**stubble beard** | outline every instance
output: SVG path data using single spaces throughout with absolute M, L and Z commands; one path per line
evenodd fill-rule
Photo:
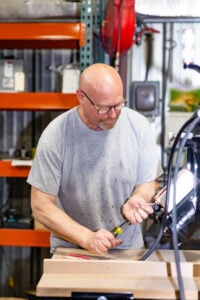
M 118 117 L 114 119 L 113 122 L 109 123 L 106 123 L 106 120 L 101 120 L 98 124 L 99 128 L 101 128 L 103 130 L 107 130 L 112 129 L 115 125 L 118 119 Z

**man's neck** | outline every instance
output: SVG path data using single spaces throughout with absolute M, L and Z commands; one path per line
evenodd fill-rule
M 91 129 L 97 131 L 102 131 L 103 129 L 101 128 L 96 124 L 89 122 L 87 118 L 86 118 L 82 109 L 80 105 L 78 108 L 78 113 L 81 119 L 86 126 Z

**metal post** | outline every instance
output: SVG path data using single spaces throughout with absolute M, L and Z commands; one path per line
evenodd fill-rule
M 85 46 L 80 48 L 80 69 L 82 72 L 85 68 L 93 63 L 93 7 L 92 0 L 82 0 L 81 3 L 81 22 L 85 23 L 86 25 L 86 44 Z
M 103 63 L 105 62 L 105 52 L 103 48 L 101 36 L 101 31 L 102 23 L 104 19 L 105 5 L 105 0 L 96 0 L 95 3 L 94 12 L 95 10 L 94 19 L 94 35 L 93 39 L 94 45 L 94 63 L 100 62 Z

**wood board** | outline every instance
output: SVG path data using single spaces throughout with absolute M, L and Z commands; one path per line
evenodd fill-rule
M 42 297 L 70 297 L 73 292 L 93 292 L 116 293 L 133 293 L 136 299 L 179 299 L 179 295 L 176 268 L 174 258 L 174 254 L 172 250 L 157 250 L 145 261 L 138 260 L 144 255 L 146 250 L 115 250 L 103 255 L 97 255 L 89 253 L 86 250 L 58 248 L 52 258 L 44 260 L 44 269 L 43 274 L 37 286 L 36 295 Z M 179 251 L 181 272 L 182 273 L 185 295 L 186 299 L 194 300 L 199 299 L 200 291 L 200 251 Z

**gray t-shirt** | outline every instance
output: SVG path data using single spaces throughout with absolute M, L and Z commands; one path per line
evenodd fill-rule
M 149 123 L 147 119 L 135 111 L 128 108 L 123 108 L 115 127 L 109 130 L 98 131 L 92 130 L 85 125 L 79 116 L 77 107 L 62 114 L 53 120 L 47 127 L 42 134 L 38 144 L 36 153 L 28 179 L 28 183 L 44 192 L 57 196 L 57 205 L 75 220 L 94 231 L 102 228 L 110 230 L 122 223 L 125 220 L 121 214 L 121 207 L 124 202 L 132 193 L 135 185 L 154 180 L 157 176 L 159 163 L 157 146 Z M 139 248 L 143 246 L 143 239 L 140 225 L 131 225 L 119 236 L 125 241 L 118 248 L 122 249 Z M 59 238 L 51 233 L 51 251 L 53 251 L 58 247 L 78 247 Z

